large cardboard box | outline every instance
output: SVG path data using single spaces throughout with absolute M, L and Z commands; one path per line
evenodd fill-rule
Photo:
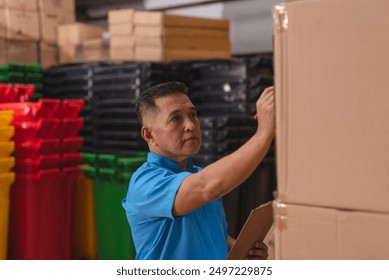
M 134 50 L 133 48 L 123 47 L 125 48 L 116 48 L 110 47 L 109 51 L 109 55 L 111 60 L 123 61 L 128 60 L 134 60 L 135 57 Z
M 389 66 L 389 28 L 389 0 L 347 0 L 339 1 L 318 0 L 314 1 L 294 1 L 274 7 L 276 119 L 277 198 L 280 202 L 367 211 L 389 212 L 389 121 Z
M 75 14 L 75 0 L 38 0 L 38 6 L 40 11 L 46 14 L 55 15 L 59 15 L 63 13 L 70 13 Z
M 112 10 L 108 12 L 108 24 L 111 25 L 122 24 L 127 23 L 132 24 L 133 22 L 135 11 L 136 10 L 130 9 L 123 9 L 119 10 Z
M 92 25 L 88 24 L 78 23 L 71 24 L 60 25 L 58 28 L 58 45 L 67 45 L 71 44 L 75 45 L 80 44 L 84 41 L 91 39 L 101 38 L 103 33 L 106 29 Z
M 153 47 L 139 46 L 135 46 L 135 59 L 141 61 L 154 61 L 158 62 L 175 60 L 190 59 L 204 59 L 208 58 L 223 59 L 227 59 L 231 58 L 230 51 L 220 51 L 192 49 L 173 49 Z
M 33 64 L 38 63 L 38 47 L 37 43 L 33 42 L 23 41 L 14 41 L 4 40 L 0 39 L 0 64 L 3 64 L 11 62 L 21 63 L 28 64 Z
M 39 42 L 39 63 L 43 66 L 41 67 L 46 68 L 57 65 L 59 62 L 59 55 L 58 46 L 55 44 L 51 44 L 43 42 Z
M 24 10 L 31 11 L 37 11 L 38 7 L 37 0 L 0 0 L 0 8 L 4 7 L 7 8 Z
M 132 36 L 118 36 L 120 37 L 113 36 L 112 38 L 111 36 L 110 47 L 115 48 L 133 48 L 135 45 L 135 38 Z
M 0 38 L 12 40 L 39 41 L 39 25 L 38 14 L 36 11 L 18 10 L 10 9 L 0 9 Z
M 211 38 L 219 38 L 229 40 L 229 33 L 228 29 L 209 29 L 195 28 L 175 27 L 151 26 L 137 25 L 134 29 L 134 35 L 139 38 L 144 37 L 188 37 Z
M 74 23 L 76 19 L 74 13 L 62 13 L 58 15 L 48 14 L 42 13 L 42 11 L 39 15 L 40 25 L 40 39 L 43 41 L 53 43 L 57 43 L 58 26 L 63 24 L 67 24 Z
M 121 24 L 109 24 L 108 29 L 111 36 L 129 36 L 133 35 L 133 33 L 134 27 L 132 23 L 123 23 Z
M 366 260 L 389 259 L 389 214 L 355 211 L 349 211 L 339 210 L 331 208 L 313 207 L 289 204 L 275 204 L 275 227 L 274 231 L 275 237 L 275 259 L 291 260 Z
M 134 25 L 149 25 L 166 26 L 185 27 L 204 28 L 227 29 L 229 28 L 229 20 L 225 19 L 211 19 L 194 17 L 182 16 L 167 14 L 162 12 L 140 11 L 135 11 L 134 18 Z
M 230 43 L 228 39 L 211 38 L 191 37 L 165 37 L 161 38 L 155 37 L 135 37 L 135 41 L 137 46 L 141 46 L 161 48 L 176 49 L 185 49 L 192 50 L 190 49 L 201 50 L 206 50 L 221 51 L 230 52 Z

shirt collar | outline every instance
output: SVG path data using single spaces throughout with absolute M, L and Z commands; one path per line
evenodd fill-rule
M 185 170 L 180 170 L 180 167 L 178 163 L 172 160 L 155 153 L 149 152 L 148 154 L 147 161 L 151 163 L 152 163 L 166 167 L 170 170 L 176 173 L 178 173 Z M 187 170 L 193 172 L 193 161 L 190 159 L 188 159 L 187 162 Z

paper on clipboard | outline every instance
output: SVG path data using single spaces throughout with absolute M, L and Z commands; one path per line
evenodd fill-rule
M 231 249 L 226 259 L 229 260 L 241 260 L 246 259 L 249 251 L 252 247 L 256 241 L 263 241 L 271 227 L 273 223 L 273 205 L 272 200 L 252 210 L 241 231 L 238 236 L 234 245 Z

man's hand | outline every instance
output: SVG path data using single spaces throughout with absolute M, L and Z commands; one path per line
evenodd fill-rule
M 248 260 L 266 260 L 268 257 L 268 248 L 266 244 L 262 242 L 258 241 L 257 241 L 249 252 L 248 256 L 247 257 Z

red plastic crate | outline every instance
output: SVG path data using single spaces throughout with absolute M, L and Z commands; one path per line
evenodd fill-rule
M 75 189 L 77 179 L 81 172 L 80 168 L 76 167 L 69 167 L 62 170 L 56 169 L 52 169 L 42 170 L 35 174 L 17 174 L 15 185 L 11 188 L 10 205 L 10 213 L 8 259 L 31 259 L 56 260 L 71 259 L 71 243 Z
M 10 100 L 12 100 L 13 91 L 13 87 L 12 84 L 0 84 L 0 103 L 3 103 L 10 102 Z
M 47 229 L 42 227 L 43 222 L 41 212 L 49 211 L 51 207 L 48 207 L 46 197 L 41 195 L 46 193 L 53 196 L 57 189 L 58 185 L 62 185 L 59 169 L 42 170 L 35 174 L 17 174 L 15 182 L 11 189 L 10 200 L 10 214 L 8 252 L 8 259 L 17 259 L 21 260 L 28 259 L 40 259 L 41 247 L 46 245 L 51 246 L 50 239 L 45 242 L 39 242 L 43 231 Z M 56 204 L 58 201 L 52 201 L 51 204 Z M 58 219 L 57 223 L 63 222 Z M 51 232 L 47 228 L 49 235 Z M 46 214 L 50 216 L 50 212 Z
M 59 154 L 55 154 L 53 155 L 41 155 L 34 159 L 18 159 L 16 160 L 14 169 L 16 173 L 36 173 L 43 169 L 59 168 L 61 161 L 60 155 Z
M 14 152 L 14 157 L 20 159 L 35 158 L 41 155 L 46 155 L 58 153 L 60 152 L 60 140 L 58 139 L 41 139 L 34 142 L 26 142 L 18 143 Z
M 62 154 L 61 157 L 60 163 L 62 167 L 67 167 L 76 166 L 81 163 L 82 158 L 81 153 L 64 153 L 66 154 Z
M 55 116 L 55 117 L 60 118 L 77 118 L 79 115 L 81 111 L 84 106 L 84 100 L 82 99 L 63 99 L 61 103 L 60 107 Z
M 32 142 L 36 141 L 40 139 L 52 139 L 57 138 L 59 132 L 60 126 L 60 120 L 56 119 L 42 119 L 35 122 L 21 122 L 14 124 L 15 130 L 15 135 L 13 136 L 13 140 L 16 143 L 28 142 Z
M 34 121 L 41 119 L 54 118 L 56 113 L 59 109 L 60 105 L 60 100 L 56 99 L 39 99 L 39 102 L 8 103 L 0 103 L 0 110 L 14 110 L 14 118 L 13 123 L 15 124 L 19 122 Z
M 70 138 L 64 138 L 61 140 L 60 149 L 61 153 L 69 153 L 78 152 L 81 147 L 83 144 L 83 137 L 74 137 Z
M 61 120 L 60 128 L 57 135 L 60 138 L 68 138 L 77 137 L 79 132 L 83 125 L 84 121 L 82 118 L 65 118 Z
M 13 88 L 13 95 L 14 97 L 12 101 L 10 102 L 28 102 L 35 91 L 35 86 L 32 84 L 15 84 Z

